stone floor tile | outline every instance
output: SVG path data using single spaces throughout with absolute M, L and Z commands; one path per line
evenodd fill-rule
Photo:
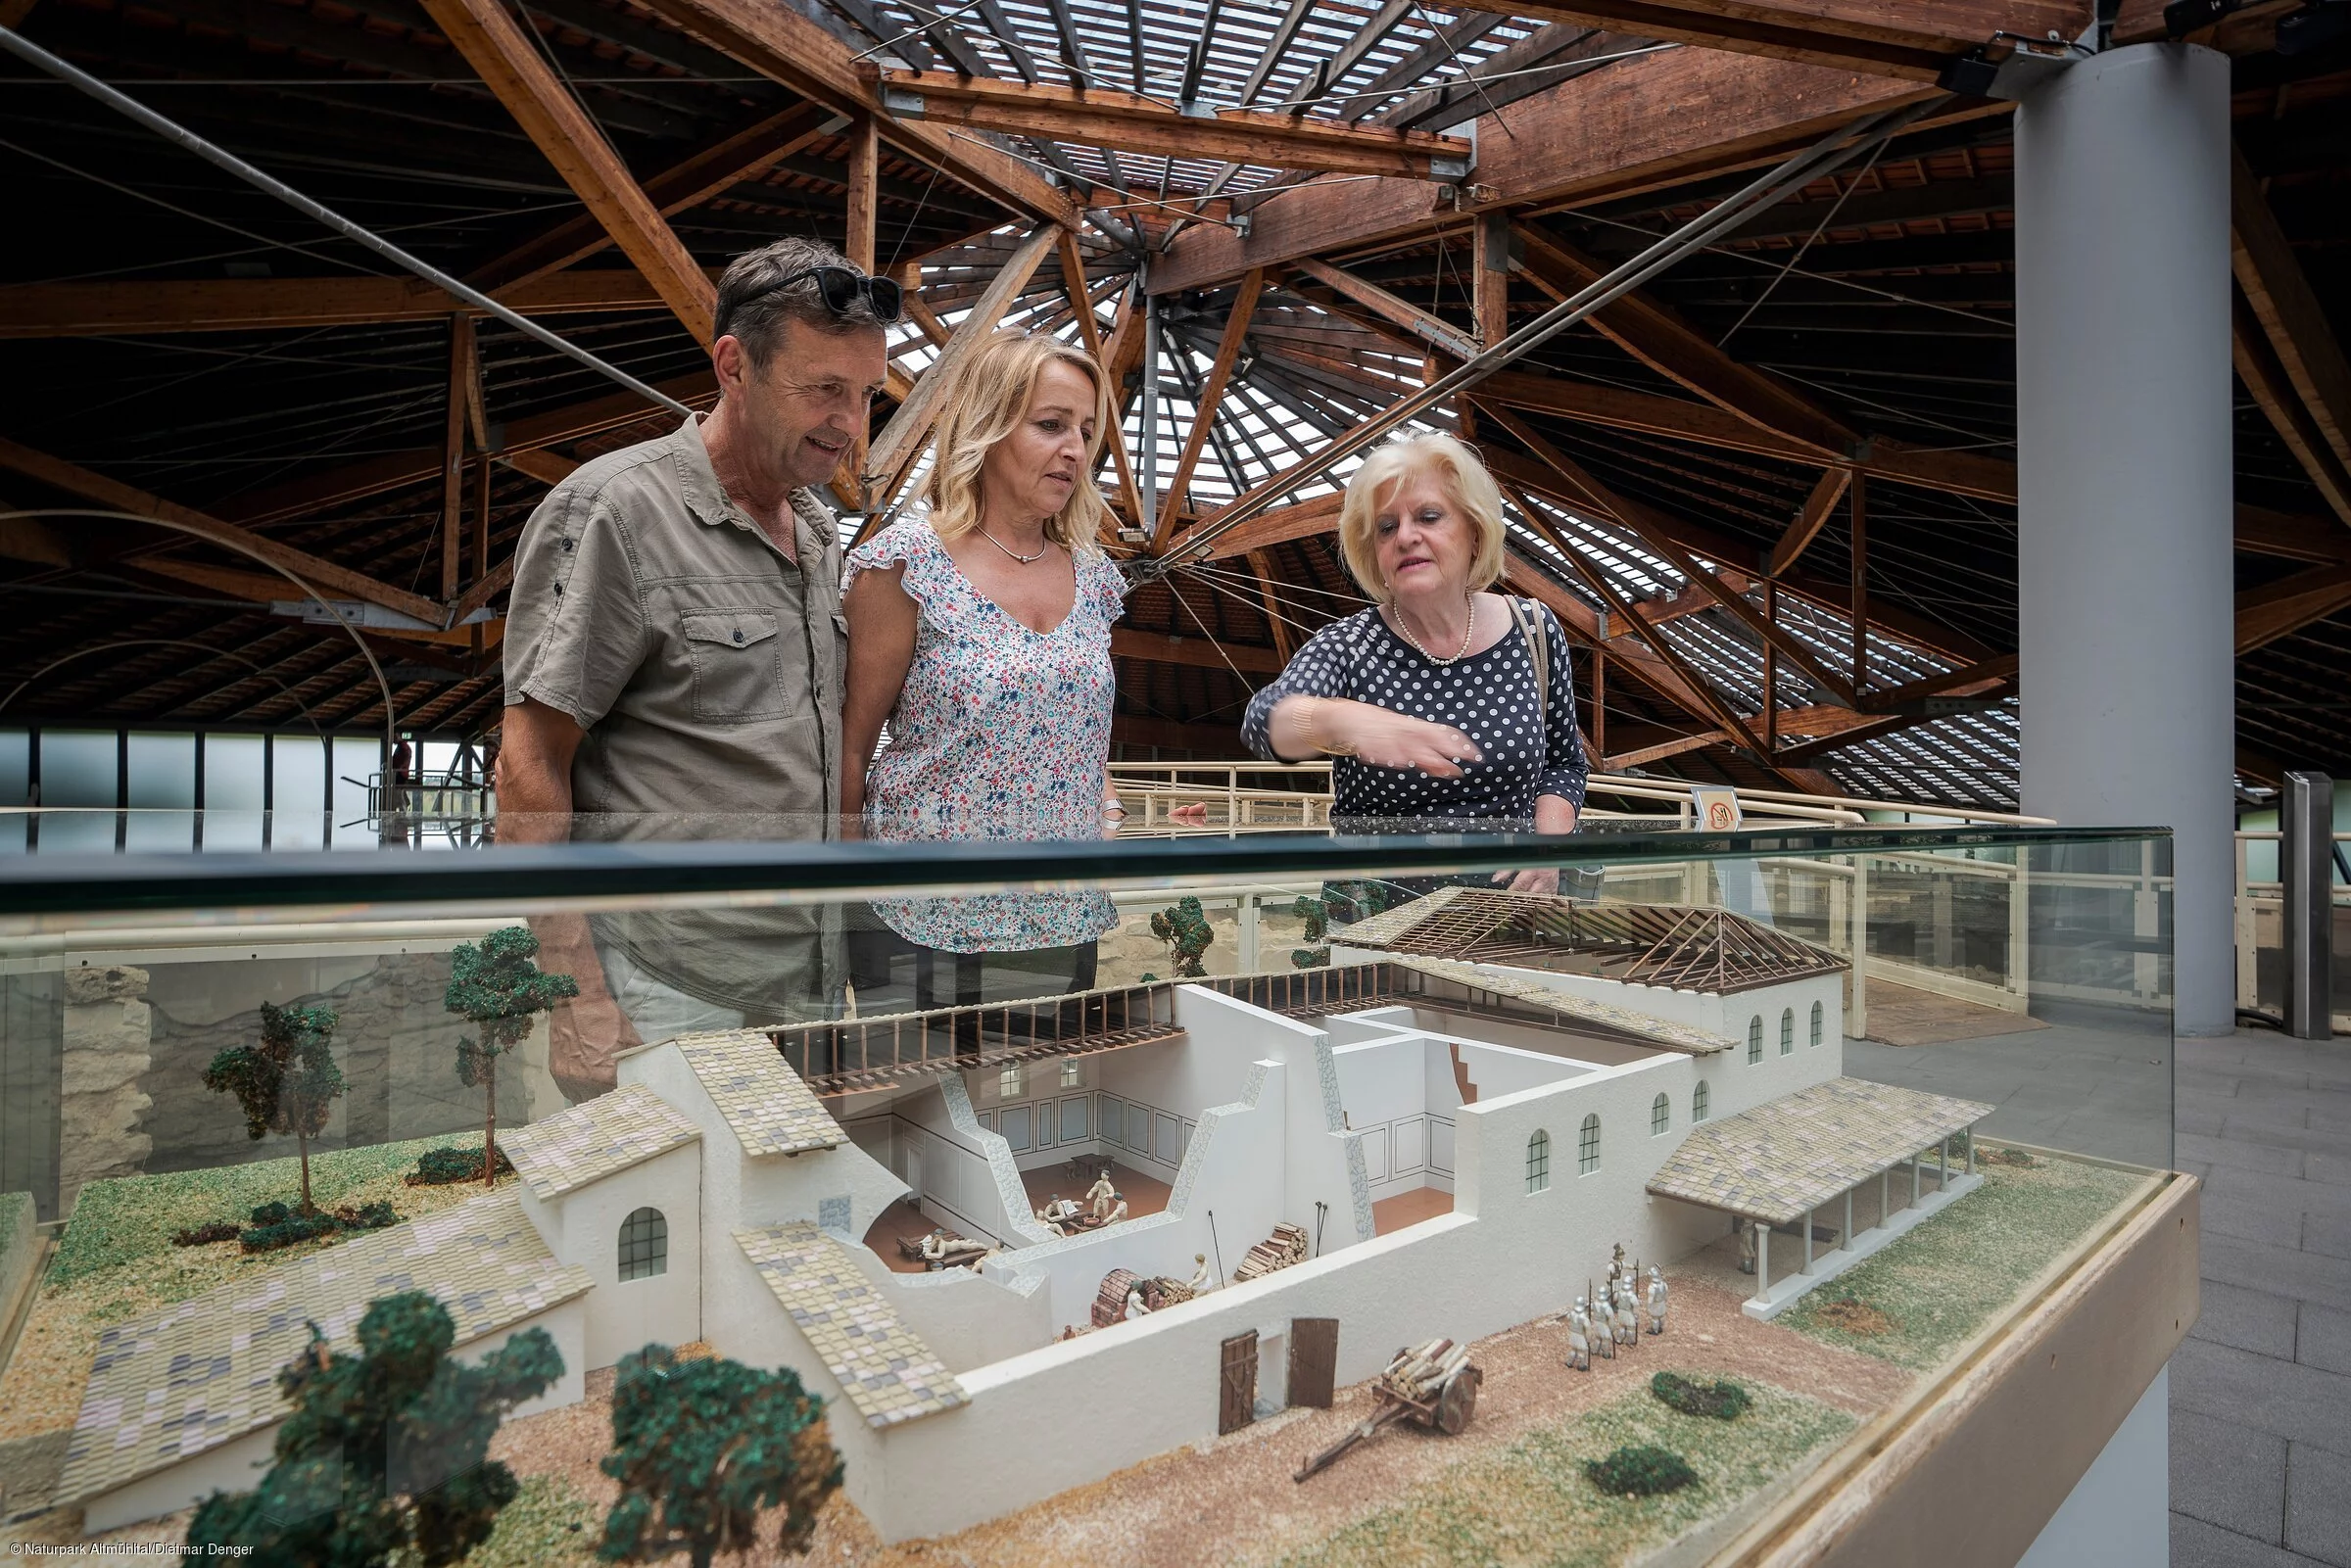
M 2335 1373 L 2351 1374 L 2351 1313 L 2316 1304 L 2301 1305 L 2298 1317 L 2296 1359 L 2304 1365 Z
M 2199 1319 L 2190 1331 L 2197 1338 L 2285 1360 L 2294 1359 L 2299 1304 L 2291 1299 L 2215 1279 L 2205 1279 L 2200 1284 L 2201 1307 Z
M 2303 1175 L 2309 1180 L 2351 1189 L 2351 1155 L 2343 1154 L 2313 1152 L 2307 1155 Z
M 2206 1198 L 2239 1198 L 2308 1214 L 2351 1216 L 2351 1189 L 2327 1183 L 2267 1175 L 2237 1166 L 2213 1166 L 2201 1174 L 2206 1183 Z
M 2201 1222 L 2204 1233 L 2299 1249 L 2303 1245 L 2306 1217 L 2299 1210 L 2243 1199 L 2206 1194 L 2201 1205 Z
M 2208 1101 L 2192 1105 L 2183 1097 L 2175 1109 L 2174 1127 L 2176 1133 L 2186 1133 L 2209 1137 L 2221 1137 L 2228 1118 L 2226 1111 L 2221 1108 L 2226 1102 Z
M 2172 1360 L 2173 1406 L 2213 1416 L 2351 1456 L 2351 1377 L 2319 1370 L 2190 1337 L 2178 1348 Z
M 2235 1283 L 2254 1289 L 2351 1310 L 2351 1260 L 2290 1248 L 2209 1233 L 2202 1237 L 2201 1270 L 2205 1277 Z
M 2300 1243 L 2302 1250 L 2333 1258 L 2351 1259 L 2351 1216 L 2305 1215 Z
M 2170 1415 L 2170 1481 L 2172 1509 L 2274 1545 L 2283 1544 L 2288 1443 L 2284 1439 L 2213 1416 L 2175 1406 Z
M 2291 1444 L 2286 1466 L 2285 1530 L 2283 1544 L 2289 1549 L 2318 1559 L 2333 1568 L 2351 1568 L 2351 1455 L 2326 1450 L 2307 1444 Z
M 2171 1568 L 2312 1568 L 2314 1560 L 2204 1522 L 2175 1511 L 2171 1517 Z
M 2304 1153 L 2297 1149 L 2286 1149 L 2231 1137 L 2218 1137 L 2182 1133 L 2176 1140 L 2177 1158 L 2207 1161 L 2216 1168 L 2224 1166 L 2246 1169 L 2275 1176 L 2297 1178 L 2303 1175 Z

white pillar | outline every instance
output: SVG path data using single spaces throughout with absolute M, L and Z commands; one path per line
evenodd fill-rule
M 2022 101 L 2016 116 L 2019 557 L 2023 810 L 2074 826 L 2157 826 L 2175 830 L 2175 1026 L 2182 1035 L 2228 1033 L 2232 1026 L 2231 882 L 2233 723 L 2230 76 L 2227 58 L 2196 45 L 2145 43 L 2084 59 Z
M 1767 1302 L 1769 1290 L 1768 1256 L 1768 1239 L 1772 1229 L 1769 1225 L 1758 1222 L 1756 1237 L 1756 1273 L 1757 1281 L 1756 1300 Z
M 1909 1161 L 1910 1180 L 1910 1207 L 1916 1207 L 1920 1200 L 1921 1174 L 1923 1164 L 1923 1151 L 1912 1154 Z
M 1808 1275 L 1812 1272 L 1813 1257 L 1813 1237 L 1815 1210 L 1807 1209 L 1800 1221 L 1802 1247 L 1801 1259 L 1799 1270 L 1799 1274 Z
M 1853 1244 L 1853 1189 L 1847 1189 L 1844 1196 L 1844 1224 L 1840 1236 L 1840 1249 L 1850 1251 Z

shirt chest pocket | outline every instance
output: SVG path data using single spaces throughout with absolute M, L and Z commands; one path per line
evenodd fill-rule
M 779 635 L 778 615 L 773 610 L 709 608 L 681 611 L 682 634 L 691 669 L 692 710 L 696 721 L 727 724 L 787 717 L 807 707 L 805 660 L 786 660 L 786 639 Z

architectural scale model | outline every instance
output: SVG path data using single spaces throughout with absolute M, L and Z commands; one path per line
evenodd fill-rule
M 584 1377 L 650 1342 L 701 1341 L 747 1365 L 789 1365 L 828 1402 L 851 1498 L 888 1542 L 952 1532 L 1237 1426 L 1301 1384 L 1372 1378 L 1401 1346 L 1471 1339 L 1568 1308 L 1616 1247 L 1633 1260 L 1609 1276 L 1636 1336 L 1665 1328 L 1665 1287 L 1656 1268 L 1753 1226 L 1752 1316 L 1765 1317 L 1974 1186 L 1972 1126 L 1993 1108 L 1848 1078 L 1842 1073 L 1844 962 L 1827 951 L 1718 909 L 1602 904 L 1452 887 L 1335 933 L 1329 969 L 1128 987 L 1035 1003 L 675 1038 L 622 1057 L 617 1090 L 501 1137 L 519 1180 L 454 1208 L 293 1261 L 104 1334 L 59 1489 L 94 1533 L 248 1484 L 284 1411 L 271 1380 L 315 1321 L 341 1341 L 375 1296 L 423 1288 L 456 1317 L 460 1355 L 479 1356 L 528 1326 L 552 1335 L 566 1370 L 534 1408 L 578 1401 Z M 897 1245 L 941 1231 L 987 1251 L 973 1267 L 927 1268 Z M 1087 1229 L 1038 1219 L 1053 1191 L 1085 1195 Z M 1573 1328 L 1586 1346 L 1608 1337 L 1601 1301 Z M 1855 1235 L 1851 1195 L 1866 1187 L 1881 1222 Z M 1383 1229 L 1374 1209 L 1410 1194 L 1409 1221 Z

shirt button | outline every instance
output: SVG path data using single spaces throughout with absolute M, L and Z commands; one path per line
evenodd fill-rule
M 741 629 L 737 628 L 732 635 L 734 643 L 741 644 L 744 641 L 744 635 Z

